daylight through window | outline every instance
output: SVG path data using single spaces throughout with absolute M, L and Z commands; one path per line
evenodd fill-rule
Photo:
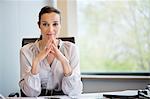
M 81 67 L 81 71 L 84 72 L 149 72 L 150 70 L 150 1 L 148 0 L 79 0 L 77 1 L 78 35 L 78 39 L 80 51 Z

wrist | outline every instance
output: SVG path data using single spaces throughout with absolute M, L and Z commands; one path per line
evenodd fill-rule
M 69 60 L 64 56 L 65 57 L 61 58 L 61 63 L 64 64 L 69 64 Z
M 38 64 L 39 60 L 38 58 L 34 58 L 32 62 L 34 62 L 31 64 Z
M 36 57 L 34 60 L 33 58 L 32 65 L 31 73 L 34 75 L 36 75 L 38 73 L 38 69 L 37 65 L 38 63 L 38 59 Z
M 61 62 L 63 67 L 64 73 L 65 78 L 66 77 L 71 75 L 72 74 L 72 70 L 70 66 L 69 60 L 65 57 Z
M 64 73 L 64 76 L 67 77 L 71 75 L 72 73 L 72 71 L 71 71 L 67 73 Z

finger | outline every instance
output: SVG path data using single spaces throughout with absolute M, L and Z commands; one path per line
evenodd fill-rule
M 52 45 L 52 52 L 53 50 L 56 54 L 58 49 L 58 48 L 53 44 Z
M 53 42 L 54 46 L 57 47 L 56 38 Z
M 48 48 L 51 48 L 52 46 L 52 42 L 50 42 L 48 46 Z
M 46 54 L 50 53 L 52 49 L 52 44 L 50 48 L 49 46 L 46 50 Z
M 50 49 L 52 44 L 52 40 L 49 40 L 47 47 L 47 49 Z
M 52 47 L 50 53 L 54 55 L 55 56 L 57 48 L 56 50 L 56 48 L 54 44 L 52 44 Z
M 49 43 L 52 41 L 48 40 L 46 44 L 45 49 L 47 49 L 49 45 Z
M 51 51 L 51 48 L 50 48 L 46 50 L 45 55 L 48 56 L 48 55 Z
M 55 52 L 52 50 L 49 52 L 55 56 Z
M 56 41 L 56 39 L 53 35 L 52 41 L 55 46 L 57 46 Z

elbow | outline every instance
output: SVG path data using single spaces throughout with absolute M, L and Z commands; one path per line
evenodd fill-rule
M 30 90 L 21 89 L 22 93 L 21 91 L 21 96 L 36 97 L 39 96 L 41 92 L 40 91 Z
M 37 88 L 39 89 L 37 90 L 34 89 L 22 82 L 23 83 L 19 83 L 21 94 L 21 96 L 25 96 L 34 97 L 39 96 L 41 92 L 41 88 Z
M 73 86 L 69 88 L 62 88 L 62 89 L 64 93 L 65 94 L 69 96 L 71 98 L 76 98 L 80 97 L 81 94 L 83 89 L 83 85 L 81 81 L 80 84 L 76 84 Z

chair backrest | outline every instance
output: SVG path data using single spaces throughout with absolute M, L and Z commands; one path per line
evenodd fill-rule
M 22 41 L 22 46 L 23 46 L 29 43 L 34 42 L 40 38 L 23 38 Z M 60 37 L 57 39 L 61 39 L 63 41 L 69 41 L 73 43 L 75 43 L 75 37 Z

